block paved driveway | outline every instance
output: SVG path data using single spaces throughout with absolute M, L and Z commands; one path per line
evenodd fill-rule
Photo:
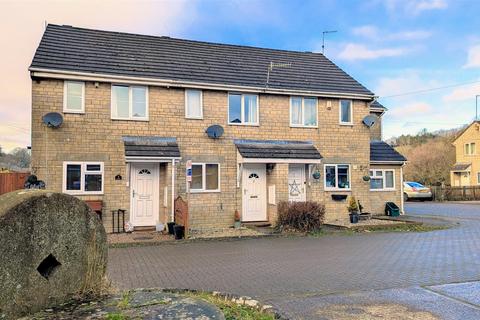
M 411 215 L 438 216 L 461 224 L 457 227 L 446 230 L 421 233 L 381 233 L 325 236 L 317 238 L 309 237 L 271 238 L 231 241 L 213 241 L 182 244 L 110 249 L 108 271 L 114 284 L 121 288 L 156 287 L 213 290 L 254 297 L 277 307 L 283 314 L 293 318 L 315 318 L 315 306 L 326 302 L 318 297 L 332 297 L 370 290 L 380 293 L 384 290 L 480 280 L 480 204 L 442 204 L 426 203 L 407 203 L 406 212 Z M 470 309 L 480 318 L 480 308 L 471 305 Z M 409 296 L 397 292 L 397 296 Z

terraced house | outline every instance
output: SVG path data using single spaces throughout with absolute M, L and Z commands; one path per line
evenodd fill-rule
M 325 204 L 327 221 L 348 218 L 345 196 L 355 195 L 367 212 L 382 214 L 387 200 L 402 204 L 402 167 L 406 159 L 381 140 L 381 116 L 385 111 L 371 92 L 321 54 L 231 45 L 85 29 L 68 26 L 48 25 L 29 69 L 32 80 L 32 167 L 38 178 L 45 181 L 48 189 L 65 192 L 86 200 L 102 200 L 105 226 L 111 231 L 110 210 L 125 209 L 127 218 L 136 228 L 172 220 L 174 199 L 179 196 L 189 199 L 190 225 L 192 229 L 228 227 L 233 224 L 235 210 L 239 211 L 243 222 L 275 221 L 279 201 L 316 201 Z M 48 123 L 52 112 L 64 119 L 61 125 Z M 186 166 L 191 163 L 191 182 L 187 182 Z

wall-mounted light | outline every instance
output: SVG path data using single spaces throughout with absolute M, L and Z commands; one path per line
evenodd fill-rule
M 266 168 L 267 174 L 269 174 L 270 175 L 274 169 L 275 168 L 275 164 L 273 163 L 268 163 L 266 164 Z
M 95 82 L 94 84 L 95 88 L 99 88 L 99 82 Z

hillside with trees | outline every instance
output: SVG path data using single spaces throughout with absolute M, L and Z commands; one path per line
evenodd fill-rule
M 427 185 L 435 185 L 450 184 L 450 170 L 455 161 L 455 149 L 452 143 L 456 135 L 460 129 L 444 130 L 432 132 L 428 132 L 424 129 L 416 135 L 403 135 L 389 140 L 389 143 L 394 146 L 396 150 L 403 154 L 409 160 L 404 169 L 404 181 L 415 181 Z
M 4 153 L 0 145 L 0 171 L 28 171 L 30 164 L 31 159 L 29 150 L 25 148 L 16 148 L 12 150 L 12 151 L 8 153 Z

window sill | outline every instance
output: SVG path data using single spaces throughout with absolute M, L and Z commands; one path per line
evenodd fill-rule
M 193 194 L 197 194 L 214 193 L 219 193 L 222 191 L 220 190 L 190 190 L 190 193 Z
M 132 121 L 145 122 L 149 122 L 149 119 L 147 118 L 116 118 L 112 117 L 111 120 L 122 121 Z
M 344 126 L 352 126 L 355 124 L 351 123 L 344 123 L 340 122 L 339 125 Z
M 371 192 L 392 192 L 396 191 L 396 189 L 370 189 Z
M 201 117 L 187 117 L 186 115 L 185 119 L 190 120 L 204 120 L 203 116 Z
M 324 191 L 327 192 L 339 192 L 343 191 L 347 192 L 351 192 L 351 188 L 346 189 L 338 188 L 325 188 Z
M 98 195 L 102 195 L 105 193 L 101 192 L 81 192 L 83 191 L 73 192 L 64 190 L 63 193 L 74 196 L 83 196 Z
M 290 127 L 293 128 L 301 128 L 314 129 L 318 129 L 318 126 L 312 126 L 298 125 L 294 125 L 290 124 Z
M 237 126 L 245 126 L 258 127 L 261 126 L 257 123 L 258 124 L 243 123 L 228 123 L 228 125 Z
M 85 111 L 81 110 L 83 111 L 66 110 L 64 108 L 63 113 L 70 114 L 85 114 Z

